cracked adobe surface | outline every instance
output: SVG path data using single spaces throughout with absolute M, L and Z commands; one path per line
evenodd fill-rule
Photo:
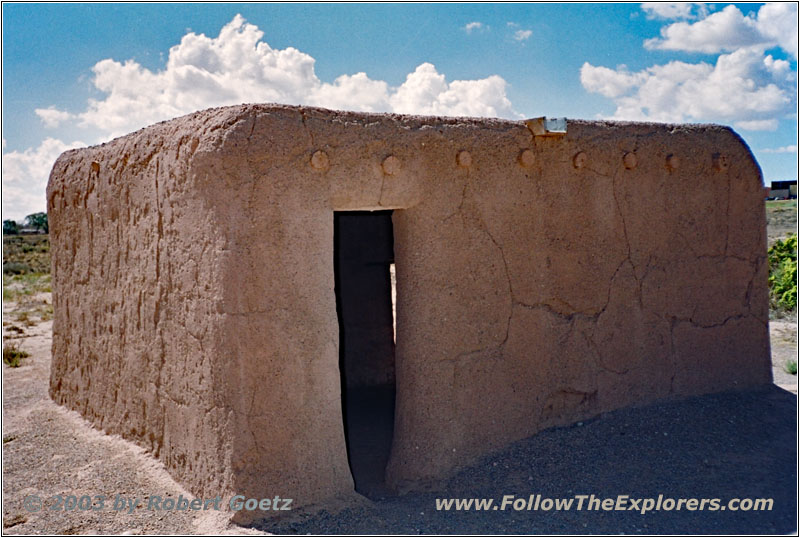
M 397 283 L 397 397 L 394 439 L 387 477 L 398 490 L 444 477 L 481 455 L 553 425 L 565 424 L 617 408 L 667 398 L 765 384 L 771 380 L 767 323 L 765 218 L 760 172 L 746 145 L 725 127 L 569 121 L 566 136 L 534 137 L 523 122 L 350 113 L 273 105 L 244 105 L 204 111 L 152 126 L 100 146 L 66 152 L 56 162 L 48 189 L 55 306 L 51 396 L 106 431 L 120 434 L 153 452 L 196 495 L 229 491 L 256 497 L 266 493 L 264 484 L 281 484 L 301 507 L 353 492 L 342 427 L 333 267 L 333 211 L 393 209 Z M 318 150 L 328 157 L 319 167 L 311 162 Z M 471 157 L 460 164 L 456 156 L 465 150 Z

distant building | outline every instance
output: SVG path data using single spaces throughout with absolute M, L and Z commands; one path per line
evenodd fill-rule
M 34 227 L 25 226 L 18 229 L 18 233 L 22 235 L 30 235 L 43 234 L 47 233 L 43 229 Z
M 789 180 L 785 181 L 772 181 L 767 198 L 772 199 L 782 199 L 797 198 L 797 180 Z

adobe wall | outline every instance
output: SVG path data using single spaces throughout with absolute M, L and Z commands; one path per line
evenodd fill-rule
M 198 139 L 204 123 L 192 120 L 155 126 L 103 145 L 64 153 L 54 165 L 47 191 L 51 243 L 54 315 L 50 395 L 56 402 L 76 410 L 100 429 L 135 441 L 163 461 L 172 474 L 195 491 L 212 495 L 232 489 L 230 459 L 235 422 L 223 396 L 219 394 L 220 379 L 228 376 L 228 353 L 221 347 L 223 258 L 225 238 L 209 211 L 209 203 L 187 175 L 193 157 L 207 146 Z
M 766 238 L 761 171 L 740 138 L 725 127 L 570 121 L 565 137 L 535 137 L 523 122 L 347 113 L 296 107 L 249 105 L 204 111 L 153 126 L 101 146 L 64 153 L 56 162 L 47 190 L 53 247 L 54 329 L 51 396 L 107 431 L 121 434 L 152 450 L 197 495 L 293 496 L 298 507 L 352 492 L 342 425 L 333 265 L 333 211 L 394 209 L 394 251 L 397 275 L 396 422 L 388 479 L 397 488 L 441 477 L 482 454 L 555 424 L 565 424 L 608 410 L 665 397 L 703 393 L 766 383 L 771 379 L 767 325 Z

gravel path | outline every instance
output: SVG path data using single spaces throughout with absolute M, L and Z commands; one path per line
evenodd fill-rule
M 335 515 L 324 513 L 265 528 L 278 533 L 479 534 L 633 534 L 780 534 L 796 532 L 797 505 L 796 396 L 773 385 L 757 390 L 719 394 L 610 413 L 578 426 L 549 429 L 461 472 L 435 492 L 384 499 L 367 508 L 348 509 Z M 492 498 L 499 502 L 505 494 L 525 498 L 535 493 L 554 498 L 591 493 L 605 499 L 627 494 L 632 497 L 713 498 L 774 498 L 773 511 L 664 511 L 651 513 L 588 511 L 485 511 L 477 512 L 435 511 L 436 497 Z
M 370 502 L 337 513 L 297 514 L 292 521 L 262 523 L 262 531 L 285 533 L 460 533 L 464 534 L 567 533 L 792 533 L 797 531 L 796 376 L 783 379 L 790 393 L 774 385 L 757 390 L 719 394 L 610 413 L 583 424 L 547 430 L 465 470 L 438 488 L 438 492 L 417 493 Z M 143 499 L 150 494 L 176 498 L 191 495 L 171 479 L 161 464 L 133 444 L 93 429 L 79 415 L 55 405 L 47 396 L 51 323 L 44 323 L 27 330 L 19 345 L 33 354 L 18 368 L 3 367 L 3 534 L 253 534 L 259 531 L 230 525 L 225 511 L 158 513 L 142 509 L 126 512 L 26 510 L 22 500 L 28 495 L 106 495 L 112 500 L 116 494 Z M 724 499 L 751 497 L 775 499 L 772 512 L 697 511 L 625 512 L 583 511 L 519 511 L 446 512 L 435 510 L 436 497 L 494 498 L 499 502 L 504 495 L 526 496 L 537 493 L 554 498 L 586 493 L 608 498 L 626 494 L 635 497 L 703 497 Z M 779 327 L 785 341 L 793 330 L 796 350 L 796 325 Z

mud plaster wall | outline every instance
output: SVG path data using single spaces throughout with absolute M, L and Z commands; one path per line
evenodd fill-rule
M 305 108 L 248 105 L 205 111 L 153 126 L 101 146 L 64 153 L 55 164 L 47 191 L 53 249 L 54 329 L 51 396 L 103 428 L 149 447 L 195 494 L 211 496 L 227 491 L 253 496 L 280 494 L 303 506 L 352 491 L 342 426 L 333 266 L 333 211 L 392 209 L 397 280 L 396 413 L 394 444 L 386 476 L 397 488 L 446 475 L 482 454 L 552 425 L 569 423 L 611 409 L 675 395 L 689 395 L 767 383 L 771 377 L 767 331 L 765 216 L 760 171 L 742 140 L 728 128 L 570 121 L 565 137 L 534 137 L 523 122 L 356 114 Z

